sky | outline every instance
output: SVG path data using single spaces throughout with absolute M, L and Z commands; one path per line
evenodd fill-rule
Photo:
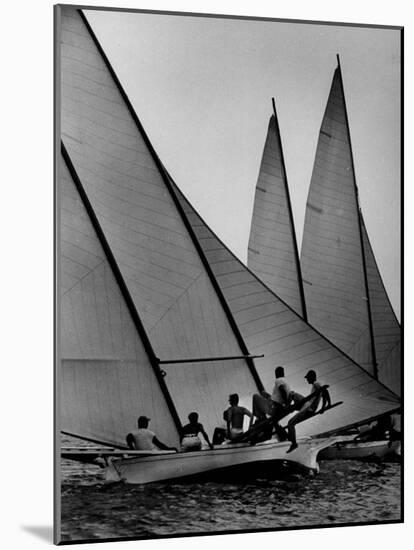
M 255 189 L 269 118 L 272 113 L 271 97 L 275 98 L 298 242 L 300 251 L 306 203 L 320 127 L 337 61 L 336 54 L 340 56 L 360 203 L 376 259 L 395 312 L 400 319 L 400 36 L 398 30 L 294 23 L 100 11 L 87 11 L 86 15 L 117 74 L 160 158 L 180 188 L 212 229 L 245 264 Z

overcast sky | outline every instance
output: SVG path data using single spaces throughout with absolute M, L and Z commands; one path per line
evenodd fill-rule
M 400 35 L 398 30 L 357 28 L 308 24 L 95 11 L 87 11 L 87 16 L 162 161 L 177 183 L 209 225 L 242 261 L 246 262 L 248 241 L 255 189 L 269 118 L 272 112 L 271 98 L 275 97 L 298 240 L 300 250 L 306 202 L 320 126 L 336 64 L 336 53 L 340 54 L 360 201 L 373 249 L 386 287 L 398 318 L 400 313 Z

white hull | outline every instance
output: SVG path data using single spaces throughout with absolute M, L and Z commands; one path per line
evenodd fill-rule
M 154 482 L 203 476 L 221 473 L 231 474 L 237 471 L 263 475 L 264 471 L 273 473 L 275 477 L 284 468 L 290 463 L 299 467 L 317 473 L 319 469 L 317 458 L 319 451 L 342 439 L 338 437 L 318 439 L 307 438 L 298 441 L 299 447 L 291 453 L 286 453 L 291 442 L 279 442 L 272 440 L 252 446 L 246 443 L 223 445 L 212 450 L 205 450 L 194 452 L 155 455 L 139 458 L 130 458 L 110 459 L 106 474 L 107 481 L 122 481 L 133 484 L 144 484 Z
M 337 442 L 333 445 L 322 450 L 318 458 L 325 460 L 344 459 L 358 459 L 383 458 L 389 455 L 396 454 L 400 457 L 401 451 L 401 446 L 399 441 L 395 441 L 389 446 L 389 440 L 383 440 L 379 441 L 359 442 L 356 441 Z

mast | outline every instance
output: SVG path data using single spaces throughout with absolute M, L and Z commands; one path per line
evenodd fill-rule
M 359 201 L 359 195 L 356 180 L 352 146 L 349 125 L 344 88 L 343 83 L 340 61 L 339 54 L 337 54 L 337 58 L 340 81 L 343 97 L 346 125 L 349 143 L 353 178 L 358 223 L 361 249 L 362 253 L 362 260 L 364 279 L 365 284 L 367 305 L 369 325 L 373 371 L 374 376 L 378 381 L 378 366 L 376 356 L 371 308 L 366 263 L 366 258 L 365 254 L 361 223 L 361 211 Z
M 300 295 L 302 307 L 302 315 L 305 321 L 307 321 L 307 315 L 303 284 L 297 241 L 292 209 L 289 189 L 282 145 L 278 120 L 274 98 L 272 98 L 272 103 L 276 126 L 276 136 L 280 151 L 284 185 L 289 214 L 290 227 L 293 243 L 295 261 Z

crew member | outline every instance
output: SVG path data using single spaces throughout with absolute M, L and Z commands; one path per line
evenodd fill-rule
M 253 415 L 260 421 L 266 419 L 266 415 L 270 415 L 273 420 L 275 430 L 279 440 L 283 441 L 287 439 L 285 431 L 279 424 L 279 420 L 285 416 L 287 407 L 290 405 L 292 392 L 290 387 L 285 378 L 284 368 L 281 365 L 275 368 L 275 381 L 272 393 L 271 395 L 264 391 L 259 394 L 253 394 Z
M 213 449 L 213 446 L 210 441 L 207 434 L 204 429 L 203 425 L 198 422 L 198 413 L 193 412 L 188 415 L 189 423 L 182 428 L 181 437 L 181 445 L 183 451 L 196 451 L 201 450 L 202 443 L 199 437 L 200 432 L 211 449 Z
M 244 415 L 252 419 L 252 414 L 247 408 L 239 406 L 239 398 L 238 394 L 230 394 L 229 399 L 230 406 L 227 410 L 225 416 L 227 424 L 227 434 L 230 440 L 243 433 L 243 427 Z
M 291 445 L 287 452 L 291 452 L 298 447 L 296 439 L 296 433 L 295 426 L 300 422 L 314 415 L 322 399 L 322 405 L 321 412 L 331 405 L 330 395 L 326 388 L 323 390 L 321 385 L 317 380 L 316 372 L 313 370 L 309 370 L 305 376 L 305 378 L 312 387 L 310 395 L 315 394 L 315 396 L 309 399 L 303 398 L 307 400 L 300 409 L 298 413 L 293 416 L 288 422 L 287 426 L 288 432 L 288 437 L 291 442 Z M 300 395 L 296 393 L 296 397 L 300 397 Z
M 156 436 L 154 432 L 148 429 L 150 418 L 144 416 L 140 416 L 137 421 L 138 429 L 128 434 L 126 440 L 129 448 L 133 450 L 153 450 L 157 449 L 166 450 L 171 450 L 178 452 L 177 448 L 168 446 L 161 442 Z

